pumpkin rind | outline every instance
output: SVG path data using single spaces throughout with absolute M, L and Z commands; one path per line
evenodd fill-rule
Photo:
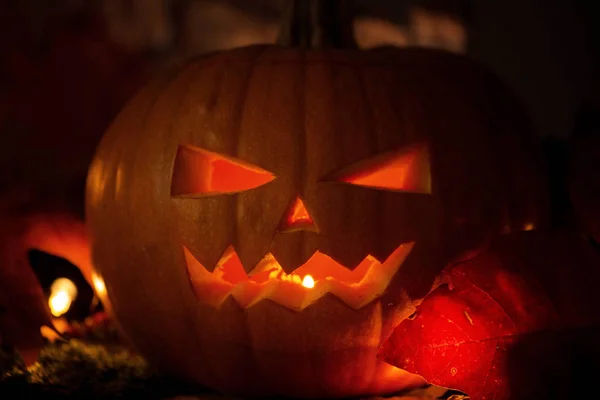
M 273 46 L 257 46 L 201 58 L 189 64 L 179 73 L 161 77 L 136 96 L 115 120 L 99 147 L 88 178 L 87 216 L 93 243 L 94 262 L 106 283 L 112 310 L 139 349 L 164 369 L 223 391 L 238 394 L 328 397 L 368 395 L 424 383 L 418 376 L 405 375 L 391 384 L 376 382 L 376 351 L 394 326 L 413 312 L 414 306 L 435 285 L 435 277 L 447 262 L 481 251 L 494 234 L 545 223 L 545 183 L 537 163 L 534 136 L 521 110 L 491 75 L 461 57 L 429 50 L 303 51 Z M 196 300 L 186 270 L 182 245 L 210 272 L 228 247 L 233 245 L 247 273 L 270 251 L 289 274 L 319 250 L 352 270 L 368 254 L 382 261 L 401 243 L 415 240 L 413 250 L 381 298 L 355 311 L 331 294 L 298 312 L 266 299 L 244 310 L 230 297 L 217 309 Z M 171 197 L 172 172 L 180 145 L 189 145 L 245 161 L 274 174 L 275 179 L 260 187 L 234 194 L 196 198 Z M 427 143 L 431 161 L 432 194 L 407 194 L 326 181 L 325 177 L 359 161 L 418 143 Z M 291 201 L 299 196 L 310 212 L 319 231 L 277 232 L 280 221 Z

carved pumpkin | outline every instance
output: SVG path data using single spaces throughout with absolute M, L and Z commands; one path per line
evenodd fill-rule
M 543 189 L 534 155 L 532 136 L 520 113 L 495 80 L 463 58 L 430 50 L 302 51 L 273 46 L 246 48 L 199 59 L 179 73 L 160 78 L 136 96 L 112 125 L 99 148 L 88 179 L 87 216 L 93 239 L 93 257 L 123 329 L 149 358 L 167 370 L 226 392 L 263 395 L 346 396 L 374 393 L 423 383 L 417 376 L 399 374 L 396 382 L 387 379 L 374 355 L 392 327 L 412 313 L 416 299 L 422 298 L 434 284 L 434 278 L 448 260 L 478 252 L 492 236 L 508 229 L 529 229 L 543 220 Z
M 104 279 L 112 310 L 138 349 L 164 370 L 228 393 L 265 396 L 332 397 L 380 394 L 424 384 L 424 379 L 380 362 L 375 354 L 394 326 L 414 312 L 415 305 L 439 282 L 435 278 L 446 263 L 478 254 L 495 234 L 530 228 L 544 221 L 544 188 L 536 158 L 534 137 L 521 111 L 493 77 L 462 57 L 430 50 L 304 50 L 275 46 L 257 46 L 209 56 L 191 62 L 182 71 L 159 78 L 137 95 L 116 119 L 100 145 L 88 178 L 87 214 L 98 277 Z

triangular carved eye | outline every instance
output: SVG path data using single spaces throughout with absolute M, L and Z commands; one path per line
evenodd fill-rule
M 273 174 L 261 168 L 238 159 L 223 155 L 190 145 L 181 145 L 178 150 L 173 171 L 171 190 L 171 196 L 203 196 L 224 194 L 240 192 L 261 186 L 275 179 Z
M 416 193 L 431 194 L 431 173 L 428 146 L 424 144 L 417 144 L 397 151 L 379 155 L 344 168 L 327 177 L 326 180 L 342 182 L 354 185 L 368 187 L 376 189 Z

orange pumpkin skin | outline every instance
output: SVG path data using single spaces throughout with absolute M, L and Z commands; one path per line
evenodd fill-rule
M 115 120 L 99 147 L 88 178 L 87 214 L 97 274 L 105 280 L 112 310 L 127 335 L 148 358 L 167 371 L 230 394 L 335 397 L 379 394 L 422 384 L 423 379 L 396 369 L 395 375 L 376 359 L 377 350 L 391 331 L 437 283 L 436 276 L 447 262 L 478 253 L 494 235 L 545 223 L 545 183 L 537 162 L 534 137 L 521 111 L 494 78 L 464 58 L 430 50 L 379 49 L 371 52 L 299 50 L 263 45 L 210 56 L 193 61 L 180 72 L 157 79 L 136 96 Z M 383 261 L 402 243 L 411 241 L 411 252 L 385 288 L 378 279 L 350 300 L 370 300 L 364 304 L 352 303 L 339 288 L 295 309 L 284 304 L 300 286 L 290 282 L 263 281 L 261 300 L 250 305 L 239 299 L 250 292 L 233 291 L 220 302 L 208 303 L 222 287 L 201 284 L 193 264 L 212 272 L 227 249 L 233 247 L 247 274 L 267 253 L 274 256 L 288 275 L 319 251 L 351 270 L 369 255 Z M 430 162 L 431 188 L 414 194 L 333 181 L 346 166 L 409 146 L 426 150 Z M 235 192 L 233 176 L 222 183 L 214 171 L 210 182 L 208 170 L 193 170 L 182 154 L 201 154 L 210 152 L 238 159 L 272 173 L 274 178 L 249 190 Z M 293 229 L 280 229 L 288 207 L 299 195 L 315 225 Z M 398 186 L 426 188 L 426 177 L 422 170 L 411 178 L 393 177 Z M 326 285 L 352 286 L 329 279 Z M 218 185 L 230 194 L 212 193 Z M 246 179 L 235 184 L 251 186 Z

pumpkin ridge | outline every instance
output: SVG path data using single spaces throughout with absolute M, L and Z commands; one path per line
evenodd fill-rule
M 240 139 L 243 125 L 243 117 L 247 102 L 249 89 L 253 77 L 255 72 L 255 65 L 257 60 L 261 58 L 266 52 L 268 48 L 265 47 L 256 52 L 250 59 L 252 65 L 247 70 L 244 78 L 242 82 L 242 89 L 236 102 L 234 107 L 233 114 L 234 123 L 232 128 L 232 132 L 228 135 L 232 141 L 231 145 L 232 154 L 239 155 L 240 147 L 243 144 Z M 238 223 L 238 218 L 234 218 L 233 222 L 230 226 L 230 232 L 229 237 L 234 238 L 236 246 L 244 240 L 240 235 Z M 237 215 L 241 200 L 241 196 L 230 196 L 228 200 L 229 215 Z

